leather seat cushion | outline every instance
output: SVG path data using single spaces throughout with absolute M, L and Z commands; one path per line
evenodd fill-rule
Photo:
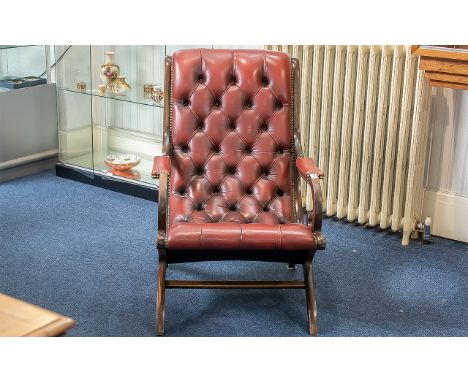
M 249 249 L 267 250 L 269 249 L 292 250 L 311 250 L 315 248 L 315 241 L 312 231 L 305 225 L 296 223 L 290 224 L 274 224 L 276 225 L 249 223 L 250 224 L 228 223 L 209 223 L 205 224 L 185 223 L 177 223 L 170 226 L 167 235 L 167 248 L 172 249 Z

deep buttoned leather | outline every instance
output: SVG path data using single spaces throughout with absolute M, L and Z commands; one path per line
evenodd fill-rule
M 293 201 L 292 170 L 293 163 L 291 75 L 290 58 L 286 53 L 257 50 L 215 50 L 195 49 L 175 52 L 172 63 L 171 135 L 172 155 L 170 180 L 169 225 L 167 236 L 167 248 L 215 248 L 234 247 L 300 249 L 312 249 L 314 245 L 313 233 L 305 226 L 296 223 Z

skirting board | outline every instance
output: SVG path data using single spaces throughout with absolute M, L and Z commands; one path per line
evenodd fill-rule
M 468 212 L 468 196 L 432 189 L 424 189 L 424 195 L 423 216 L 430 216 L 432 220 L 432 234 L 442 237 L 459 241 L 468 242 Z
M 49 150 L 44 152 L 33 154 L 3 162 L 0 162 L 0 171 L 24 165 L 30 163 L 36 162 L 47 159 L 55 157 L 56 158 L 58 154 L 58 149 Z
M 58 161 L 58 157 L 56 155 L 49 158 L 43 159 L 33 162 L 25 163 L 15 167 L 10 167 L 0 171 L 0 183 L 26 176 L 32 175 L 36 173 L 51 169 L 53 169 Z

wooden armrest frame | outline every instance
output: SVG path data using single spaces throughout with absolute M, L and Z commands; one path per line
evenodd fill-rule
M 322 226 L 322 194 L 320 180 L 321 175 L 313 177 L 309 173 L 304 179 L 311 188 L 313 200 L 313 208 L 311 212 L 304 209 L 304 214 L 303 221 L 314 233 L 317 249 L 325 249 L 325 238 L 320 231 Z M 300 128 L 301 85 L 299 65 L 297 59 L 293 58 L 291 61 L 294 84 L 294 109 L 293 113 L 294 133 L 294 139 L 295 151 L 297 158 L 304 157 L 303 149 L 301 145 Z M 298 178 L 299 171 L 295 165 L 296 181 L 298 182 Z M 297 198 L 300 199 L 299 183 L 298 185 Z M 298 200 L 295 206 L 301 206 L 302 204 L 300 200 Z
M 166 248 L 166 238 L 168 214 L 169 192 L 169 184 L 170 172 L 159 172 L 159 189 L 158 212 L 158 222 L 157 245 L 158 250 Z M 170 158 L 172 154 L 170 138 L 171 112 L 171 81 L 172 57 L 166 57 L 164 63 L 165 67 L 164 86 L 164 111 L 162 151 L 163 156 L 167 156 Z M 164 251 L 160 251 L 160 256 L 164 257 Z

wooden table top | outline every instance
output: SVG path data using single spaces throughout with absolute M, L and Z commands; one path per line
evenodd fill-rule
M 25 302 L 7 295 L 0 293 L 0 337 L 37 336 L 57 336 L 63 334 L 70 328 L 75 325 L 75 321 L 72 319 L 51 311 L 39 307 Z

